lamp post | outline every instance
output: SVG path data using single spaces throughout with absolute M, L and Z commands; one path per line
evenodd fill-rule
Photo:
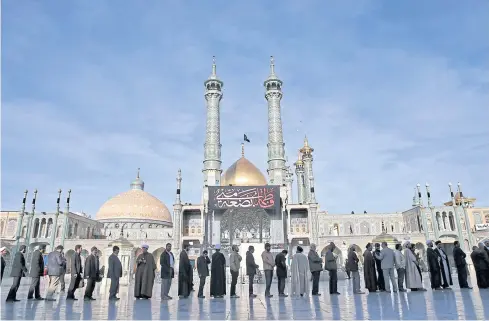
M 66 232 L 67 227 L 69 210 L 70 206 L 70 201 L 71 189 L 69 189 L 68 192 L 68 194 L 66 202 L 66 209 L 64 215 L 63 229 L 62 234 L 61 245 L 64 246 L 64 242 L 66 237 L 67 231 Z
M 29 248 L 30 240 L 32 232 L 32 226 L 34 219 L 35 212 L 35 208 L 38 190 L 36 188 L 34 191 L 34 196 L 32 201 L 32 205 L 31 216 L 30 214 L 28 218 L 27 229 L 27 234 L 25 239 L 25 243 L 26 247 L 27 247 L 26 252 L 29 252 Z
M 15 250 L 13 254 L 15 254 L 18 250 L 21 236 L 22 224 L 23 219 L 25 211 L 26 201 L 26 200 L 28 192 L 27 188 L 24 192 L 24 195 L 22 203 L 20 212 L 19 213 L 17 221 L 16 240 Z M 13 264 L 13 259 L 12 262 Z
M 57 230 L 57 225 L 60 212 L 60 199 L 62 191 L 60 188 L 58 191 L 57 204 L 57 206 L 55 215 L 55 219 L 53 223 L 53 227 L 51 231 L 52 235 L 51 233 L 50 250 L 50 251 L 54 251 L 54 246 Z

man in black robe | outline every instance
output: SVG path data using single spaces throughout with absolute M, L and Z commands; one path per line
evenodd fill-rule
M 215 252 L 212 256 L 211 265 L 211 274 L 210 295 L 216 298 L 222 298 L 226 293 L 226 279 L 225 275 L 226 261 L 224 255 L 220 251 L 220 244 L 215 245 Z
M 24 254 L 26 250 L 26 245 L 21 245 L 18 252 L 15 254 L 11 270 L 11 277 L 13 277 L 13 282 L 6 299 L 6 302 L 14 302 L 21 301 L 16 299 L 16 294 L 20 285 L 21 279 L 23 277 L 27 274 L 28 270 L 27 271 L 26 264 Z
M 87 281 L 84 297 L 84 301 L 91 301 L 95 300 L 93 297 L 93 292 L 95 288 L 96 283 L 99 279 L 100 275 L 99 264 L 99 260 L 97 255 L 98 249 L 95 247 L 91 247 L 91 254 L 86 258 L 85 263 L 84 272 L 85 270 L 84 276 Z
M 142 253 L 137 257 L 136 262 L 135 283 L 134 290 L 134 294 L 137 299 L 148 299 L 152 297 L 153 288 L 155 276 L 156 264 L 152 254 L 148 253 L 149 245 L 142 245 Z
M 450 289 L 450 286 L 453 285 L 451 274 L 451 270 L 449 262 L 448 257 L 445 251 L 443 250 L 441 241 L 437 240 L 439 241 L 434 242 L 437 248 L 433 250 L 435 251 L 439 258 L 440 269 L 443 283 L 442 285 L 444 289 Z
M 368 289 L 369 293 L 377 292 L 377 281 L 375 261 L 374 257 L 372 254 L 372 245 L 373 244 L 369 243 L 366 245 L 366 249 L 363 254 L 364 260 L 363 264 L 365 288 Z
M 178 296 L 181 298 L 188 298 L 190 293 L 191 285 L 192 280 L 190 279 L 192 271 L 192 266 L 189 260 L 188 255 L 189 244 L 184 244 L 182 250 L 180 254 L 179 266 L 178 281 Z
M 31 278 L 31 283 L 28 294 L 27 299 L 45 300 L 40 296 L 40 282 L 41 278 L 44 274 L 44 263 L 43 254 L 45 250 L 46 246 L 41 244 L 38 249 L 33 252 L 32 257 L 30 271 L 29 275 Z
M 113 253 L 109 256 L 108 263 L 108 269 L 107 276 L 111 281 L 109 292 L 109 300 L 120 300 L 116 295 L 119 289 L 119 280 L 122 275 L 122 265 L 118 256 L 120 250 L 118 246 L 113 246 Z
M 377 259 L 378 258 L 374 255 L 373 254 L 374 258 L 377 272 L 378 276 L 377 277 L 377 282 L 378 290 L 382 292 L 386 291 L 385 290 L 385 284 L 382 267 L 381 266 L 381 260 Z M 375 243 L 375 249 L 374 253 L 376 253 L 380 254 L 380 243 Z
M 280 253 L 275 256 L 276 273 L 278 281 L 278 289 L 279 297 L 287 297 L 288 295 L 284 293 L 287 275 L 287 271 L 286 256 L 289 252 L 286 250 L 284 250 Z
M 82 275 L 83 270 L 81 262 L 81 257 L 82 245 L 78 244 L 75 247 L 74 253 L 72 257 L 71 264 L 71 278 L 69 286 L 66 300 L 77 300 L 74 295 L 76 290 L 78 289 L 81 281 L 83 280 Z
M 431 284 L 431 288 L 435 290 L 440 290 L 441 288 L 441 275 L 440 266 L 438 258 L 438 256 L 434 250 L 433 247 L 433 243 L 430 239 L 427 242 L 428 249 L 427 247 L 427 255 L 428 267 L 430 275 Z
M 459 284 L 460 288 L 466 288 L 471 289 L 468 284 L 467 279 L 467 271 L 466 256 L 465 252 L 461 249 L 460 245 L 461 244 L 457 241 L 454 242 L 454 247 L 453 254 L 454 260 L 457 270 Z

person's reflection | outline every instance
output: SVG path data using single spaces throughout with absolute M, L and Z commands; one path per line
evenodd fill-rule
M 65 305 L 64 302 L 66 301 L 63 301 L 61 299 L 54 303 L 53 304 L 54 312 L 52 316 L 52 319 L 55 320 L 60 320 L 60 312 L 62 304 Z
M 134 300 L 133 307 L 133 314 L 132 319 L 135 320 L 151 320 L 152 318 L 152 313 L 151 300 Z
M 412 292 L 407 296 L 408 300 L 409 308 L 409 317 L 405 312 L 403 316 L 407 319 L 427 319 L 427 313 L 426 304 L 431 304 L 432 305 L 435 300 L 429 297 L 429 292 L 419 292 L 415 291 L 414 293 Z
M 115 301 L 113 300 L 109 300 L 108 309 L 108 320 L 115 320 L 117 319 L 117 315 L 118 307 Z
M 381 312 L 382 304 L 379 300 L 379 296 L 380 295 L 372 293 L 374 294 L 369 294 L 365 297 L 367 297 L 367 302 L 368 319 L 373 320 L 380 319 L 381 317 Z
M 237 300 L 230 300 L 230 312 L 229 319 L 240 319 L 240 316 L 237 315 Z
M 398 296 L 396 295 L 392 296 L 388 293 L 387 296 L 383 301 L 381 306 L 382 314 L 382 318 L 384 319 L 391 320 L 395 319 L 399 317 L 398 308 Z
M 403 319 L 409 319 L 408 317 L 409 313 L 408 298 L 406 298 L 410 295 L 406 293 L 400 293 L 399 297 L 400 299 L 401 306 L 400 317 Z
M 89 301 L 85 301 L 84 303 L 83 301 L 83 320 L 92 320 L 92 305 Z
M 314 296 L 312 299 L 312 307 L 315 312 L 315 319 L 318 320 L 323 320 L 325 319 L 323 315 L 321 307 L 321 303 L 318 296 Z
M 332 318 L 333 320 L 337 320 L 341 319 L 341 312 L 339 302 L 339 296 L 335 295 L 331 295 L 333 296 L 330 296 L 330 301 L 332 313 Z
M 446 290 L 442 291 L 436 292 L 437 296 L 433 303 L 434 311 L 437 319 L 447 319 L 454 315 L 457 315 L 457 306 L 454 292 L 451 290 Z
M 74 312 L 73 306 L 74 306 L 75 301 L 73 300 L 66 300 L 65 303 L 65 319 L 68 320 L 79 320 L 81 315 L 77 312 Z
M 25 320 L 32 320 L 36 319 L 36 316 L 39 304 L 37 304 L 41 301 L 35 300 L 28 300 L 25 311 Z M 2 309 L 13 306 L 14 305 L 6 305 L 8 306 L 3 306 Z M 5 318 L 6 319 L 11 319 L 8 314 L 7 315 Z M 40 310 L 42 311 L 42 307 Z
M 363 309 L 362 296 L 358 295 L 354 295 L 353 298 L 354 296 L 355 315 L 356 320 L 364 320 L 364 313 Z M 336 298 L 338 297 L 336 296 L 332 296 Z
M 168 301 L 170 300 L 162 300 L 160 306 L 160 320 L 168 320 L 172 319 L 171 314 L 170 316 Z M 199 307 L 200 309 L 200 306 Z

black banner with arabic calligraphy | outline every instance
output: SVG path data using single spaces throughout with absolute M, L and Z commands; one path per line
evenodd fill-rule
M 280 186 L 266 186 L 209 186 L 209 210 L 222 210 L 234 208 L 260 208 L 280 212 Z

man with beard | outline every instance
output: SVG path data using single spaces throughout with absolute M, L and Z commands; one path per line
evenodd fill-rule
M 254 293 L 253 285 L 255 276 L 259 267 L 255 262 L 254 255 L 253 256 L 254 251 L 254 247 L 253 246 L 249 246 L 248 250 L 246 253 L 246 272 L 248 276 L 249 282 L 249 296 L 250 298 L 254 298 L 257 296 Z
M 376 292 L 377 290 L 377 280 L 375 262 L 374 258 L 372 254 L 372 245 L 373 244 L 369 243 L 366 245 L 366 249 L 363 254 L 364 260 L 364 274 L 365 288 L 369 290 L 369 293 Z
M 209 275 L 209 268 L 208 266 L 211 262 L 208 256 L 208 251 L 204 250 L 197 260 L 197 269 L 199 276 L 200 282 L 199 287 L 198 298 L 206 298 L 203 294 L 203 290 L 205 285 L 206 279 Z M 233 293 L 232 288 L 232 284 L 231 287 L 231 293 Z
M 387 289 L 385 289 L 385 284 L 384 277 L 382 269 L 382 261 L 375 256 L 377 255 L 375 254 L 380 255 L 380 243 L 375 243 L 375 249 L 373 254 L 375 262 L 377 273 L 378 274 L 377 281 L 378 290 L 382 292 L 383 292 Z
M 33 252 L 32 257 L 31 263 L 31 267 L 29 275 L 31 278 L 31 283 L 28 294 L 27 299 L 45 300 L 40 296 L 40 280 L 44 273 L 44 263 L 43 254 L 45 250 L 46 246 L 41 244 L 38 249 Z
M 13 277 L 13 282 L 6 299 L 6 302 L 14 302 L 21 301 L 16 299 L 16 294 L 20 285 L 21 278 L 25 276 L 28 271 L 26 265 L 24 254 L 26 250 L 26 245 L 21 245 L 18 252 L 15 254 L 11 270 L 11 277 Z
M 180 253 L 179 265 L 178 282 L 178 296 L 181 298 L 188 298 L 190 292 L 191 284 L 192 280 L 190 279 L 192 271 L 192 266 L 189 260 L 188 255 L 189 244 L 184 244 L 181 252 Z
M 288 295 L 284 293 L 285 289 L 285 285 L 287 276 L 287 271 L 286 256 L 289 252 L 286 250 L 282 250 L 282 252 L 276 255 L 275 259 L 276 271 L 278 282 L 278 289 L 279 297 L 287 297 Z
M 434 251 L 437 253 L 440 266 L 441 274 L 443 283 L 442 285 L 444 289 L 450 289 L 450 285 L 453 285 L 448 257 L 445 252 L 442 248 L 442 244 L 439 240 L 435 242 L 436 247 L 437 247 Z
M 454 242 L 454 247 L 453 254 L 454 260 L 457 270 L 458 279 L 460 288 L 466 288 L 471 289 L 468 284 L 467 279 L 468 276 L 467 271 L 466 256 L 465 252 L 461 249 L 460 245 L 461 244 L 457 241 Z
M 427 257 L 428 265 L 430 276 L 431 284 L 431 288 L 435 290 L 440 290 L 441 288 L 441 272 L 440 267 L 439 258 L 438 254 L 434 251 L 433 247 L 433 243 L 430 239 L 427 242 L 428 249 L 427 247 Z
M 81 257 L 82 245 L 79 244 L 75 246 L 74 252 L 71 262 L 71 278 L 66 300 L 77 300 L 74 295 L 75 292 L 79 287 L 80 282 L 83 280 L 82 275 L 83 270 L 81 262 Z
M 216 298 L 222 298 L 226 293 L 226 278 L 225 276 L 226 260 L 224 256 L 220 251 L 221 245 L 216 243 L 215 248 L 215 252 L 212 256 L 211 265 L 211 274 L 210 295 Z
M 113 253 L 109 256 L 108 263 L 108 269 L 107 278 L 110 278 L 111 282 L 109 293 L 109 300 L 120 300 L 116 295 L 119 290 L 119 280 L 122 275 L 122 265 L 120 260 L 118 256 L 120 249 L 118 246 L 113 246 Z
M 169 294 L 170 289 L 172 280 L 174 277 L 174 262 L 175 262 L 173 253 L 171 252 L 172 246 L 170 243 L 167 243 L 165 249 L 160 256 L 161 276 L 162 283 L 161 281 L 162 300 L 169 300 L 173 298 Z
M 95 300 L 93 297 L 93 292 L 95 288 L 96 283 L 99 279 L 100 274 L 99 265 L 99 260 L 97 255 L 98 249 L 95 247 L 91 247 L 91 254 L 86 258 L 85 262 L 84 271 L 85 271 L 84 276 L 87 281 L 84 297 L 84 301 L 91 301 Z
M 145 244 L 141 246 L 142 252 L 136 259 L 136 267 L 134 293 L 135 298 L 140 299 L 148 299 L 152 297 L 153 288 L 155 276 L 156 264 L 152 254 L 148 253 L 148 245 Z

